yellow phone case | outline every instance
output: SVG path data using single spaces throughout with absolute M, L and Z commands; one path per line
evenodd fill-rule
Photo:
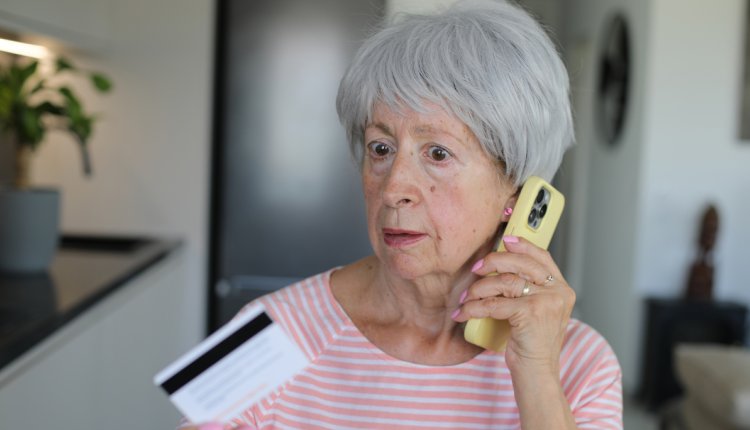
M 563 210 L 565 200 L 563 195 L 543 179 L 533 175 L 524 183 L 513 212 L 504 231 L 498 241 L 497 252 L 504 252 L 505 248 L 502 239 L 502 235 L 511 235 L 525 238 L 537 246 L 547 249 L 551 240 Z M 471 343 L 487 349 L 499 352 L 504 351 L 510 332 L 510 326 L 507 320 L 499 320 L 491 318 L 470 319 L 466 324 L 464 334 L 465 339 Z M 541 209 L 546 205 L 546 210 L 542 217 L 539 217 Z M 536 217 L 530 217 L 533 209 L 536 213 Z M 540 191 L 543 195 L 540 202 Z

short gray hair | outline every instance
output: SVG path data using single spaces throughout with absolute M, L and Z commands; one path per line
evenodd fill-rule
M 520 7 L 497 1 L 474 1 L 455 4 L 438 15 L 403 14 L 394 22 L 382 28 L 364 42 L 340 83 L 336 104 L 339 117 L 346 130 L 353 154 L 361 161 L 365 126 L 370 122 L 374 103 L 381 102 L 396 112 L 404 107 L 425 113 L 424 102 L 430 102 L 442 106 L 465 124 L 472 131 L 488 154 L 502 161 L 507 175 L 519 186 L 531 175 L 537 175 L 550 180 L 559 166 L 564 152 L 573 142 L 573 128 L 570 108 L 568 75 L 555 46 L 539 23 Z

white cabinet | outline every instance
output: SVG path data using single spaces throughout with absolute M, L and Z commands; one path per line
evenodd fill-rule
M 29 429 L 123 430 L 144 429 L 174 429 L 179 421 L 179 414 L 162 391 L 152 384 L 152 376 L 198 341 L 200 335 L 189 329 L 200 315 L 190 313 L 185 296 L 184 256 L 182 252 L 175 253 L 138 276 L 67 325 L 56 334 L 0 372 L 0 430 Z
M 1 0 L 0 5 L 0 29 L 24 35 L 28 34 L 37 35 L 53 38 L 73 47 L 86 50 L 95 50 L 104 46 L 107 42 L 112 18 L 110 14 L 111 0 Z

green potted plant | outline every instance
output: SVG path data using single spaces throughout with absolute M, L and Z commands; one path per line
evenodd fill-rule
M 47 270 L 58 244 L 60 190 L 31 187 L 30 167 L 33 154 L 51 130 L 60 130 L 70 135 L 77 143 L 80 150 L 84 174 L 89 177 L 92 172 L 88 144 L 96 117 L 86 112 L 74 90 L 66 84 L 54 83 L 59 81 L 58 76 L 65 74 L 87 75 L 97 92 L 106 93 L 111 89 L 111 81 L 102 74 L 80 70 L 65 58 L 57 58 L 52 74 L 42 77 L 36 60 L 23 64 L 13 60 L 8 66 L 0 66 L 0 139 L 13 148 L 14 158 L 12 183 L 0 187 L 0 272 L 35 272 Z

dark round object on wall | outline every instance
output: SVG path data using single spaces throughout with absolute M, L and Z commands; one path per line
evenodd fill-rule
M 608 22 L 604 30 L 604 39 L 599 58 L 599 67 L 595 106 L 596 121 L 601 135 L 605 142 L 612 146 L 616 145 L 623 131 L 628 107 L 631 76 L 631 60 L 630 35 L 625 18 L 622 14 L 616 13 Z

